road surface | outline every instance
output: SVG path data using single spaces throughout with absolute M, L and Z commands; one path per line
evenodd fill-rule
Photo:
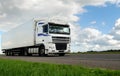
M 107 69 L 120 70 L 120 54 L 69 54 L 71 55 L 66 55 L 62 57 L 56 56 L 43 57 L 35 56 L 9 56 L 1 55 L 0 58 L 9 59 L 16 59 L 28 61 L 37 62 L 44 62 L 51 63 L 64 64 L 77 65 L 81 65 L 83 66 L 93 68 L 91 67 L 103 68 Z

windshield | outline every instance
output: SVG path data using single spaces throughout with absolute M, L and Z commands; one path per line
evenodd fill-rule
M 70 30 L 69 26 L 62 25 L 54 24 L 49 24 L 49 33 L 60 34 L 70 34 Z

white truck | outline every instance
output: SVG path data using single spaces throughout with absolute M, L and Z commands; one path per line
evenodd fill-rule
M 27 22 L 15 28 L 14 28 L 11 30 L 7 32 L 3 33 L 2 38 L 2 48 L 3 54 L 4 52 L 6 56 L 12 56 L 18 54 L 16 55 L 25 56 L 23 55 L 31 56 L 33 54 L 38 54 L 40 56 L 44 56 L 50 54 L 58 54 L 60 56 L 64 56 L 65 54 L 70 52 L 70 40 L 71 42 L 70 33 L 70 28 L 69 24 L 63 21 L 57 20 L 33 20 L 28 22 Z

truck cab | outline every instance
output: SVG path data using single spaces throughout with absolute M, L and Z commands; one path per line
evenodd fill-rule
M 44 46 L 44 48 L 42 52 L 41 50 L 41 54 L 47 54 L 45 55 L 50 54 L 58 54 L 60 56 L 64 56 L 65 54 L 70 52 L 70 40 L 71 42 L 70 33 L 70 28 L 69 24 L 65 23 L 62 23 L 58 22 L 60 23 L 53 21 L 55 22 L 50 21 L 46 22 L 47 21 L 35 21 L 35 34 L 34 43 L 35 45 L 39 45 L 40 47 L 40 45 Z

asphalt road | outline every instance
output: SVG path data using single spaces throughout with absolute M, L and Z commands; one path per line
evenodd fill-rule
M 81 65 L 83 66 L 93 68 L 91 67 L 103 68 L 107 69 L 120 70 L 120 54 L 74 54 L 72 55 L 66 55 L 62 57 L 56 56 L 43 57 L 33 56 L 7 56 L 1 55 L 0 58 L 11 59 L 16 59 L 28 61 L 37 62 L 44 62 L 51 63 L 64 64 L 77 65 Z

